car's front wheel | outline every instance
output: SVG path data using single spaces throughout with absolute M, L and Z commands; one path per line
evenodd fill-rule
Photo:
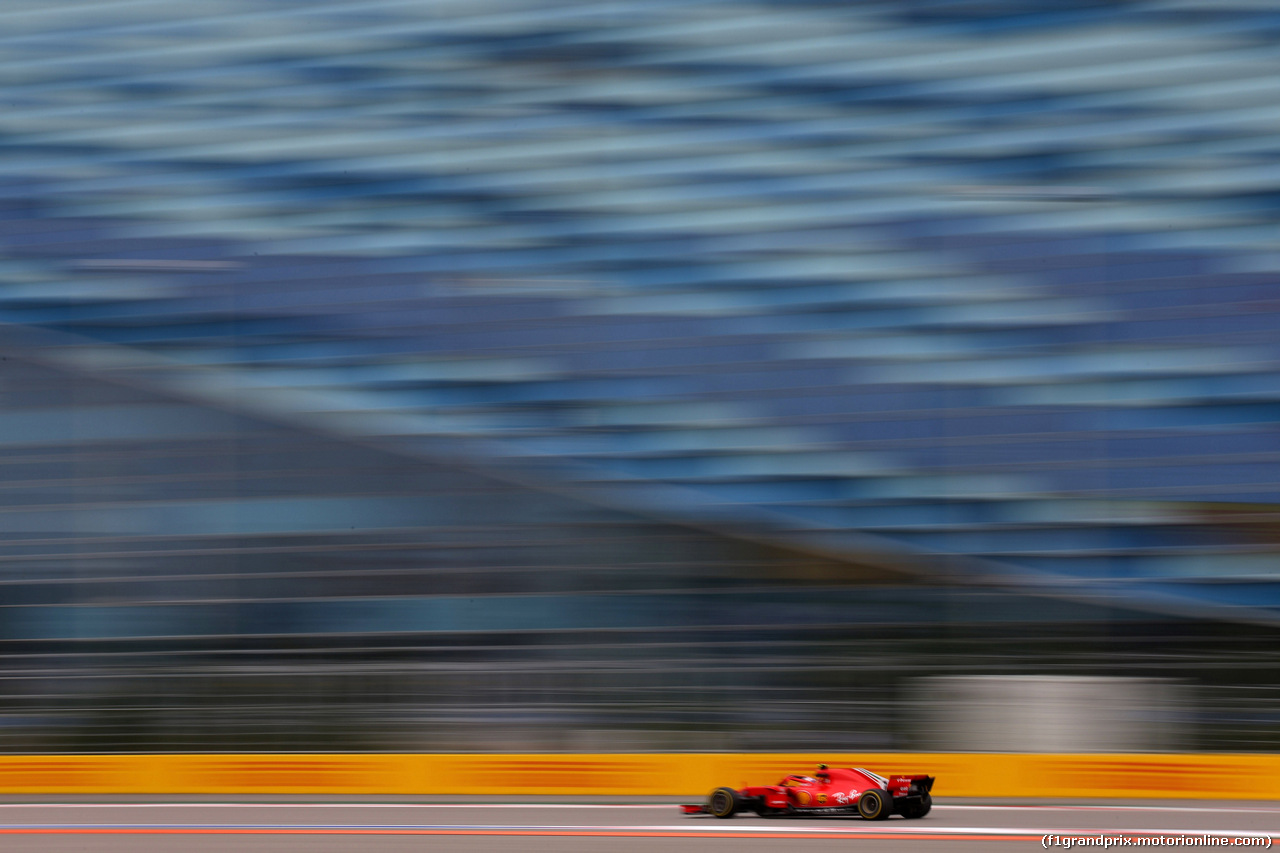
M 738 811 L 741 805 L 739 796 L 736 790 L 728 787 L 721 787 L 712 792 L 708 802 L 708 812 L 717 818 L 730 818 Z

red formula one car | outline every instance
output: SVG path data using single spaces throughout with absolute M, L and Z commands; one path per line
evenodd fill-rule
M 863 768 L 830 768 L 820 764 L 816 775 L 790 775 L 772 786 L 749 786 L 738 790 L 728 787 L 716 788 L 704 805 L 681 805 L 686 815 L 709 814 L 718 818 L 729 818 L 740 812 L 750 811 L 762 816 L 808 815 L 856 815 L 869 820 L 883 820 L 896 813 L 906 818 L 923 818 L 931 809 L 931 792 L 935 777 L 924 775 L 895 775 L 886 778 Z

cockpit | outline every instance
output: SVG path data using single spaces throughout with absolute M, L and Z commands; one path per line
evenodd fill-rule
M 782 780 L 779 784 L 784 787 L 794 787 L 811 786 L 817 784 L 817 780 L 812 777 L 800 775 L 789 775 Z

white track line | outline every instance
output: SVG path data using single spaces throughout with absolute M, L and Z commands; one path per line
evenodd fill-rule
M 968 826 L 957 827 L 901 826 L 853 824 L 846 826 L 798 826 L 723 824 L 704 826 L 684 824 L 662 825 L 608 825 L 602 826 L 491 824 L 360 824 L 338 823 L 312 824 L 226 824 L 162 823 L 142 824 L 114 823 L 37 824 L 26 823 L 0 827 L 4 829 L 79 829 L 119 830 L 124 829 L 149 830 L 163 829 L 270 830 L 274 829 L 320 831 L 331 830 L 400 830 L 574 832 L 695 833 L 699 834 L 836 835 L 862 834 L 881 835 L 998 835 L 1039 837 L 1045 835 L 1081 836 L 1104 832 L 1110 835 L 1155 835 L 1267 837 L 1269 833 L 1258 831 L 1232 831 L 1197 829 L 1144 829 L 1124 828 L 1094 829 L 1039 827 L 1024 828 Z
M 195 823 L 191 822 L 163 823 L 127 823 L 79 822 L 58 824 L 34 823 L 0 824 L 0 829 L 28 828 L 95 829 L 296 829 L 328 830 L 341 829 L 371 829 L 493 830 L 656 830 L 665 831 L 670 828 L 646 826 L 588 826 L 576 824 L 561 825 L 507 824 L 433 824 L 411 823 Z M 714 827 L 704 827 L 700 830 L 709 831 Z
M 1225 807 L 1161 806 L 1131 805 L 1063 805 L 1035 804 L 1000 805 L 938 804 L 934 803 L 934 810 L 1048 811 L 1121 811 L 1211 813 L 1280 813 L 1280 807 L 1259 806 L 1255 807 Z

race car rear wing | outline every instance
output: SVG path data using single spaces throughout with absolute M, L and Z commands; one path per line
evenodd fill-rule
M 930 793 L 936 777 L 920 774 L 918 775 L 895 775 L 888 780 L 888 789 L 895 791 L 901 791 L 905 788 L 905 796 L 919 796 Z

